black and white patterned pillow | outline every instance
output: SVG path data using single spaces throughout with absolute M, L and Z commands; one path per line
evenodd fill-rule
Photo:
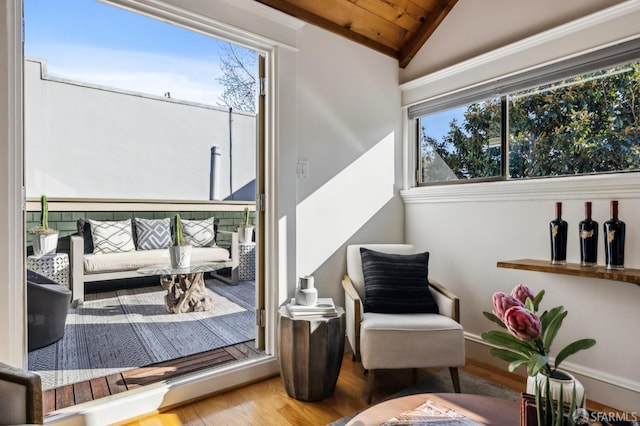
M 182 219 L 181 221 L 184 239 L 190 244 L 195 247 L 208 247 L 215 246 L 214 218 L 212 216 L 211 218 L 202 220 L 192 220 Z
M 171 218 L 157 219 L 134 218 L 137 240 L 137 250 L 144 250 L 161 249 L 168 248 L 171 244 L 172 240 L 171 233 Z
M 365 289 L 364 311 L 382 313 L 439 313 L 438 306 L 428 287 L 428 264 L 429 252 L 408 255 L 383 253 L 360 247 Z
M 89 219 L 94 249 L 93 254 L 101 254 L 123 252 L 135 251 L 132 232 L 131 219 L 120 221 L 98 221 Z

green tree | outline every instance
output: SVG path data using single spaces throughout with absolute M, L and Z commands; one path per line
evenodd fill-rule
M 583 174 L 623 170 L 640 170 L 640 61 L 630 64 L 584 75 L 514 94 L 509 99 L 509 176 L 513 178 Z M 422 129 L 421 145 L 423 152 L 428 146 L 450 167 L 452 172 L 460 179 L 495 176 L 500 174 L 500 98 L 485 102 L 469 105 L 464 113 L 464 121 L 461 126 L 454 119 L 449 125 L 450 131 L 439 142 L 427 135 L 428 129 Z M 429 167 L 429 162 L 423 158 L 423 167 Z

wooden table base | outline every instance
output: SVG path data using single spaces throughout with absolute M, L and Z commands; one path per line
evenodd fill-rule
M 207 311 L 213 307 L 212 297 L 208 292 L 204 283 L 204 273 L 198 272 L 194 273 L 162 276 L 160 280 L 162 286 L 167 292 L 165 299 L 166 310 L 170 313 L 179 313 Z

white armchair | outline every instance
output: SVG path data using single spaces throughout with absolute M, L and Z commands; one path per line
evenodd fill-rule
M 347 273 L 342 282 L 345 293 L 345 305 L 347 338 L 352 349 L 354 361 L 361 361 L 364 369 L 368 371 L 368 381 L 367 402 L 371 402 L 375 372 L 379 369 L 393 369 L 441 367 L 449 367 L 455 392 L 460 392 L 459 380 L 457 367 L 465 365 L 465 353 L 463 329 L 459 322 L 459 298 L 431 278 L 428 279 L 430 292 L 438 306 L 439 313 L 386 313 L 364 312 L 365 293 L 364 276 L 360 248 L 364 247 L 378 252 L 394 254 L 415 254 L 414 246 L 403 244 L 372 244 L 370 245 L 351 245 L 347 247 Z

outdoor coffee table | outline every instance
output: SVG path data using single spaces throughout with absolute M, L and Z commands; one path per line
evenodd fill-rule
M 137 270 L 138 273 L 149 276 L 160 276 L 160 284 L 167 292 L 165 299 L 166 310 L 170 313 L 179 313 L 207 311 L 213 307 L 212 298 L 205 286 L 204 279 L 204 273 L 218 270 L 231 266 L 231 262 L 212 262 L 208 263 L 196 263 L 187 268 L 172 268 L 168 265 L 157 265 L 141 268 Z

